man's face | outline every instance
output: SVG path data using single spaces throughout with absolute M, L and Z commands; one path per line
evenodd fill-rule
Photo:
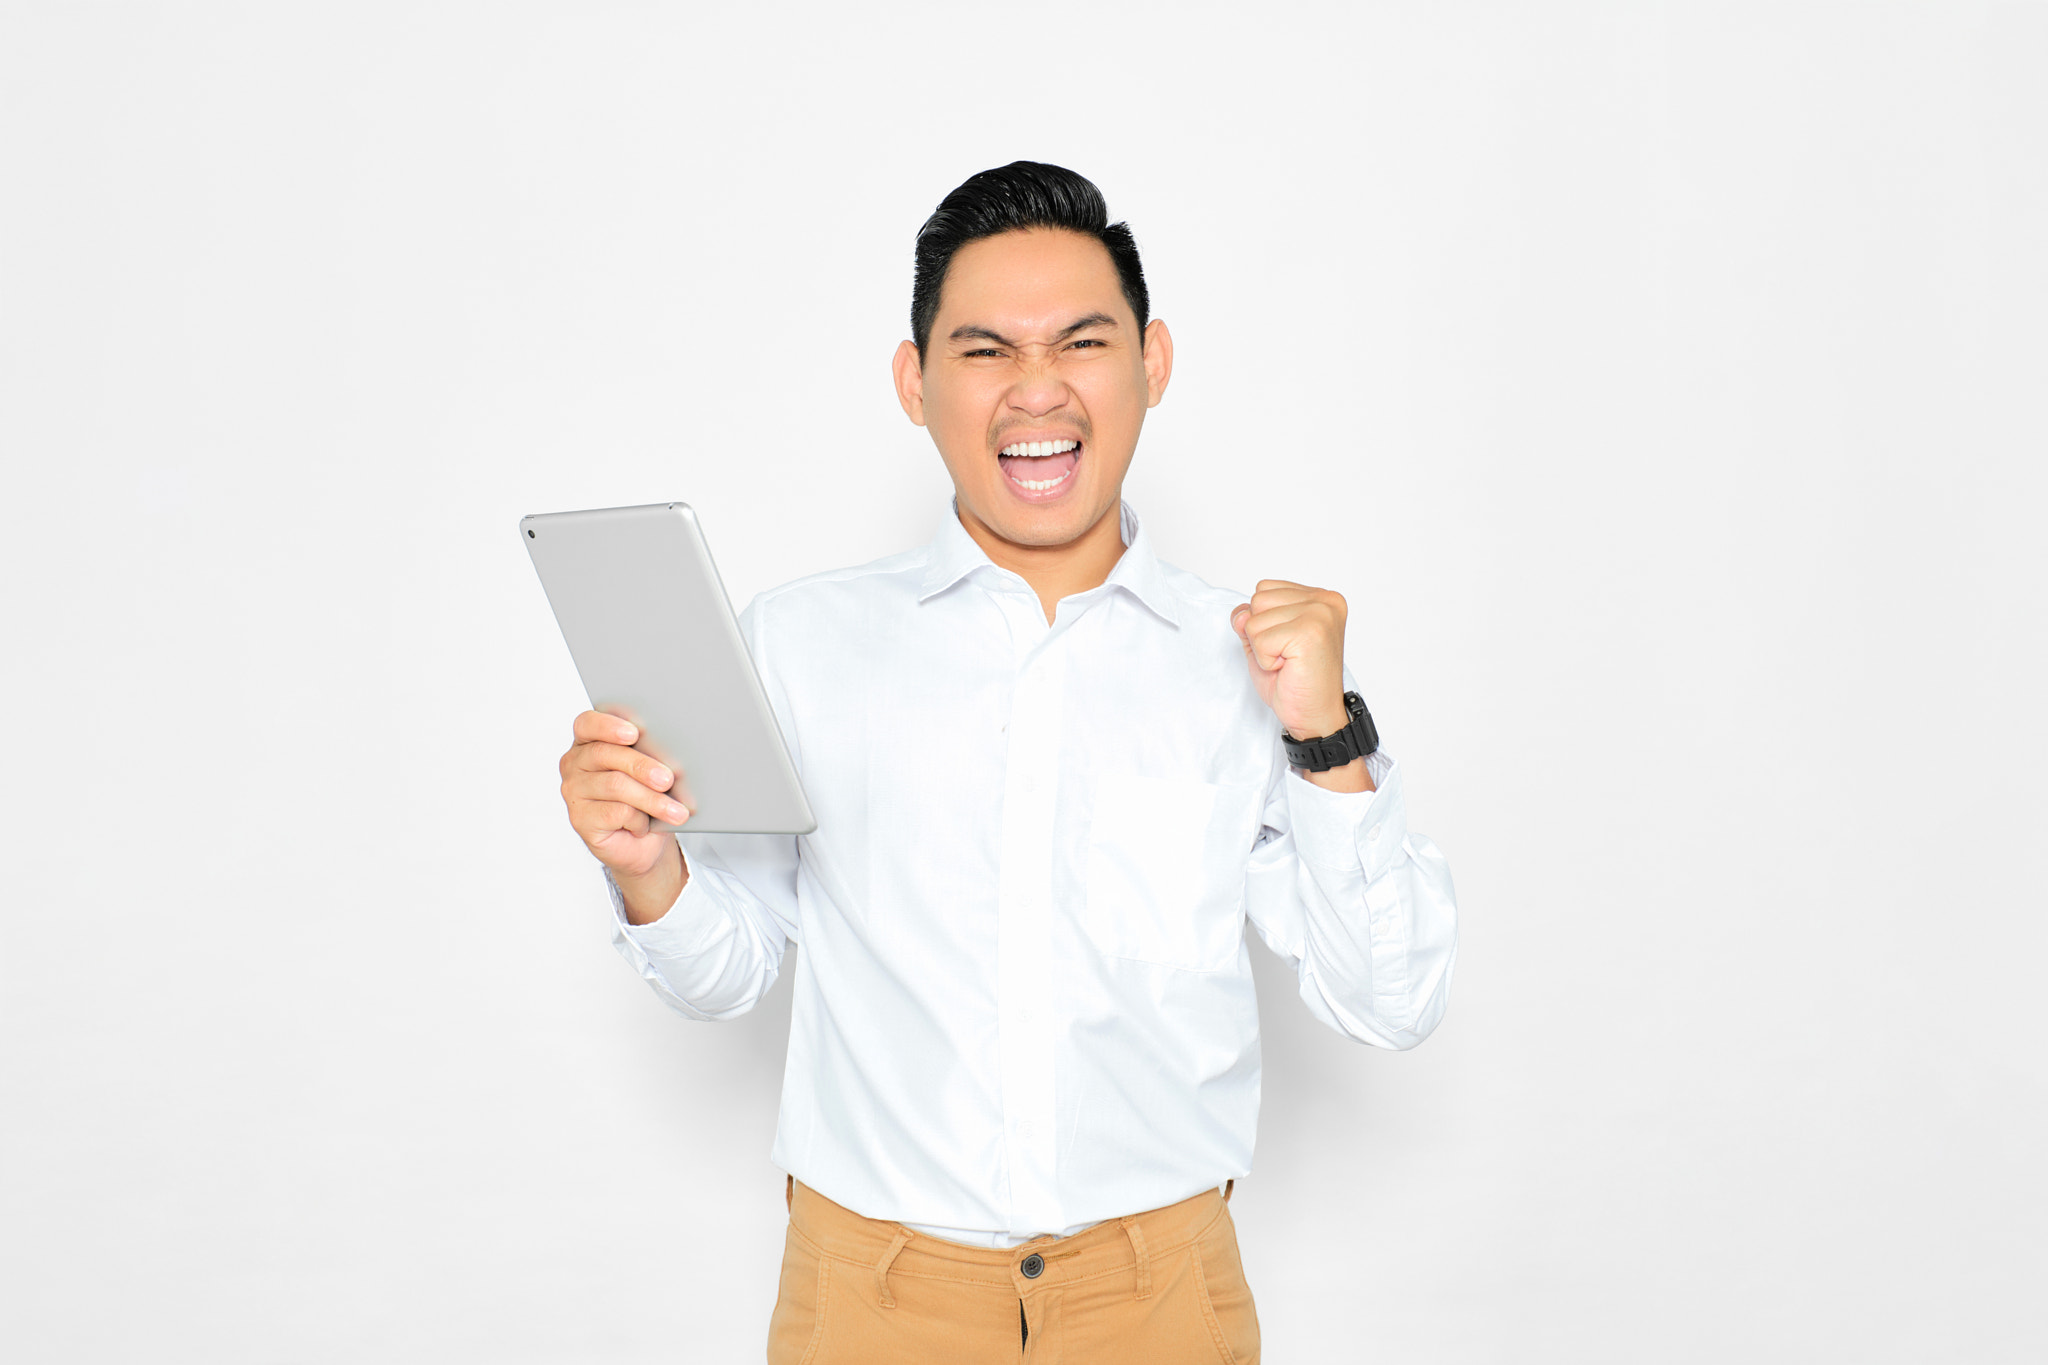
M 961 512 L 1014 546 L 1048 547 L 1071 543 L 1115 511 L 1147 408 L 1160 401 L 1171 369 L 1171 342 L 1163 323 L 1153 320 L 1142 339 L 1107 249 L 1093 237 L 1063 230 L 1031 229 L 985 238 L 962 247 L 952 259 L 922 365 L 911 342 L 902 343 L 895 362 L 899 396 L 911 419 L 928 428 L 952 477 Z

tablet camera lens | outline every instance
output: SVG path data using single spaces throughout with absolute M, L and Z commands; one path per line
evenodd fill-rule
M 528 528 L 527 531 L 529 538 L 536 538 L 536 533 L 532 528 Z

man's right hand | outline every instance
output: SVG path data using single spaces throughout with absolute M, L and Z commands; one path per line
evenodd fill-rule
M 679 775 L 630 747 L 639 737 L 637 727 L 617 716 L 586 710 L 573 723 L 574 744 L 560 759 L 561 791 L 572 827 L 610 873 L 624 896 L 628 922 L 644 925 L 663 916 L 679 894 L 689 875 L 672 834 L 650 830 L 653 819 L 676 825 L 690 818 L 689 808 L 669 794 L 688 795 Z

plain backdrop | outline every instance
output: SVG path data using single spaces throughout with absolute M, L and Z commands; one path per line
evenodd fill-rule
M 666 1011 L 612 952 L 597 869 L 564 822 L 554 767 L 583 696 L 514 527 L 522 513 L 683 498 L 700 509 L 733 596 L 923 542 L 948 510 L 942 465 L 889 390 L 917 225 L 966 174 L 1022 156 L 1081 169 L 1134 226 L 1179 365 L 1126 486 L 1166 558 L 1223 585 L 1276 576 L 1341 588 L 1353 604 L 1348 655 L 1460 890 L 1462 953 L 1448 1021 L 1413 1054 L 1364 1049 L 1313 1022 L 1256 940 L 1267 1070 L 1257 1164 L 1234 1201 L 1271 1362 L 2019 1361 L 2043 1358 L 2048 1068 L 2044 1063 L 2044 378 L 2048 378 L 2048 7 L 2036 4 L 1074 5 L 970 6 L 22 4 L 0 6 L 0 457 L 4 457 L 4 944 L 0 944 L 0 1354 L 17 1361 L 746 1361 L 760 1358 L 783 1234 L 782 1175 L 767 1162 L 788 1021 L 787 981 L 742 1021 L 696 1025 Z

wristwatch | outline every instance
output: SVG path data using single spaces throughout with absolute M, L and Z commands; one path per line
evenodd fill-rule
M 1357 759 L 1376 752 L 1379 742 L 1376 729 L 1362 696 L 1353 691 L 1346 691 L 1342 697 L 1351 720 L 1343 728 L 1327 736 L 1296 741 L 1283 730 L 1282 739 L 1290 766 L 1312 772 L 1321 772 L 1344 766 Z

